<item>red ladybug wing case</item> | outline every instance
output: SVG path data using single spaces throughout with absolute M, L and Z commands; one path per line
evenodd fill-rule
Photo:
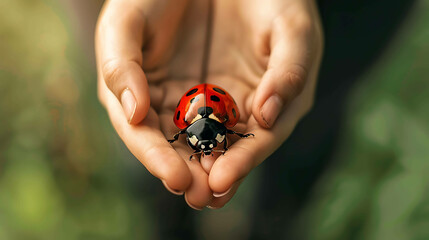
M 178 128 L 183 129 L 190 125 L 192 120 L 198 115 L 198 108 L 205 106 L 204 99 L 204 88 L 201 87 L 201 84 L 193 87 L 184 94 L 178 103 L 174 116 L 174 123 Z
M 239 119 L 239 113 L 238 109 L 234 100 L 230 94 L 220 87 L 212 84 L 206 84 L 206 105 L 213 108 L 213 112 L 216 117 L 228 128 L 235 126 Z
M 200 84 L 193 87 L 184 94 L 178 104 L 174 116 L 174 122 L 178 128 L 183 129 L 190 125 L 198 114 L 198 109 L 202 107 L 210 107 L 213 109 L 213 113 L 217 120 L 222 123 L 228 128 L 235 126 L 239 119 L 239 112 L 234 100 L 224 89 L 212 84 Z

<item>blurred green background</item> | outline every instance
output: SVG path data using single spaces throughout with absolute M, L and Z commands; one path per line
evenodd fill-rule
M 136 193 L 134 184 L 152 184 L 154 188 L 163 188 L 127 151 L 114 132 L 105 113 L 96 97 L 96 77 L 91 44 L 92 32 L 79 29 L 75 23 L 87 21 L 93 23 L 95 17 L 81 18 L 66 1 L 40 0 L 1 0 L 0 6 L 0 239 L 153 239 L 157 237 L 152 196 Z M 333 162 L 314 187 L 311 197 L 296 222 L 296 230 L 311 239 L 429 239 L 429 13 L 429 1 L 417 1 L 383 53 L 367 72 L 363 73 L 347 99 L 347 110 Z M 245 182 L 235 198 L 223 209 L 215 212 L 206 210 L 198 215 L 199 237 L 207 239 L 246 238 L 248 210 L 250 206 L 251 186 L 258 178 L 257 168 Z M 137 183 L 129 179 L 130 172 L 141 177 Z M 94 9 L 88 9 L 88 13 L 99 9 L 100 1 L 93 1 Z

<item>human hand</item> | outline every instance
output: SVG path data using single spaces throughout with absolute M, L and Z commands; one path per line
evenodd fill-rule
M 179 195 L 185 192 L 185 199 L 192 208 L 200 209 L 209 204 L 213 197 L 208 184 L 208 175 L 197 161 L 188 161 L 190 153 L 189 147 L 183 142 L 175 143 L 174 148 L 167 142 L 166 137 L 170 138 L 178 131 L 172 120 L 176 105 L 182 94 L 200 81 L 206 32 L 207 2 L 197 0 L 190 5 L 187 0 L 147 0 L 112 0 L 106 2 L 100 15 L 96 31 L 96 50 L 98 77 L 98 91 L 99 99 L 107 110 L 114 128 L 129 149 L 153 175 L 161 179 L 168 190 Z
M 220 208 L 231 199 L 241 182 L 252 169 L 262 162 L 280 146 L 289 136 L 298 122 L 310 109 L 313 103 L 317 76 L 322 54 L 323 42 L 322 30 L 315 1 L 281 0 L 264 1 L 260 0 L 247 0 L 235 1 L 221 0 L 216 2 L 215 11 L 214 30 L 212 42 L 210 64 L 207 82 L 216 84 L 226 89 L 235 99 L 241 112 L 240 123 L 235 127 L 235 131 L 255 133 L 255 138 L 239 139 L 233 139 L 235 142 L 224 155 L 212 157 L 202 157 L 201 164 L 209 175 L 209 185 L 215 196 L 209 206 L 213 208 Z

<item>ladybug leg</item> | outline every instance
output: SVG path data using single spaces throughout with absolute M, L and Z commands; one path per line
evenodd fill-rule
M 254 136 L 254 134 L 252 133 L 245 134 L 239 133 L 229 129 L 227 129 L 227 133 L 231 134 L 235 134 L 242 138 L 246 138 L 252 136 Z
M 191 154 L 189 158 L 189 161 L 191 161 L 193 156 L 197 154 L 200 154 L 202 152 L 200 151 L 195 150 L 194 153 Z
M 228 149 L 227 146 L 227 139 L 225 136 L 224 143 L 224 149 L 222 154 L 223 156 Z
M 173 142 L 177 141 L 180 135 L 185 133 L 186 131 L 186 129 L 184 129 L 174 135 L 173 138 L 174 139 L 169 139 L 168 141 L 169 143 L 173 143 Z

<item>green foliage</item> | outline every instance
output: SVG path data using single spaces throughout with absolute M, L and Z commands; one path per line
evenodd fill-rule
M 1 53 L 0 66 L 0 239 L 114 239 L 151 238 L 151 224 L 146 218 L 148 211 L 143 203 L 133 199 L 125 183 L 122 171 L 117 171 L 121 152 L 115 150 L 118 141 L 111 128 L 103 109 L 98 103 L 95 92 L 96 80 L 95 71 L 92 64 L 87 61 L 80 48 L 74 44 L 64 14 L 54 1 L 42 1 L 6 0 L 1 2 L 0 19 Z
M 429 69 L 426 65 L 429 61 L 429 16 L 427 12 L 429 5 L 427 1 L 419 1 L 413 9 L 411 15 L 402 25 L 394 40 L 381 58 L 354 88 L 347 107 L 348 111 L 345 126 L 342 130 L 341 142 L 333 166 L 318 185 L 310 203 L 302 216 L 298 229 L 308 233 L 308 239 L 407 239 L 429 239 L 428 203 L 429 193 L 429 124 Z

